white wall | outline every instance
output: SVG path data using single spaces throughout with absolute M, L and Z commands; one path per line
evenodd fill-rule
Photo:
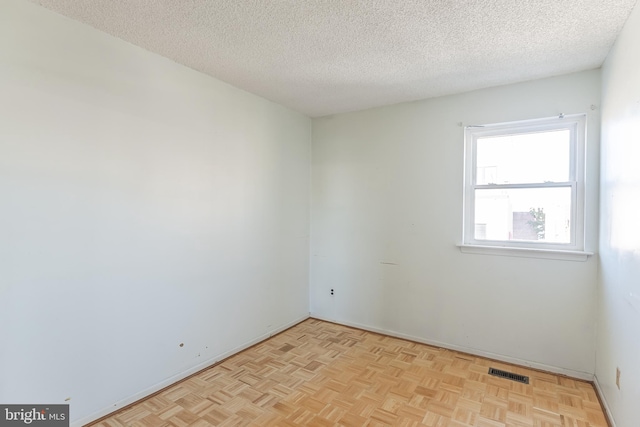
M 597 249 L 599 112 L 590 108 L 600 104 L 600 72 L 596 70 L 569 75 L 313 120 L 311 264 L 310 293 L 312 315 L 481 354 L 591 379 L 594 371 L 595 309 L 597 259 L 580 262 L 469 254 L 462 254 L 456 246 L 461 241 L 463 184 L 463 128 L 458 124 L 481 124 L 552 116 L 561 113 L 588 113 L 588 250 Z M 330 296 L 330 288 L 335 288 L 335 297 Z
M 0 1 L 0 341 L 0 403 L 63 403 L 70 398 L 73 425 L 90 420 L 212 362 L 233 351 L 308 316 L 308 249 L 311 122 L 308 118 L 22 0 Z
M 596 380 L 604 395 L 605 401 L 618 427 L 640 426 L 639 408 L 640 398 L 640 223 L 638 217 L 640 202 L 640 49 L 640 9 L 636 6 L 603 66 L 602 83 L 602 130 L 600 251 L 601 257 L 596 358 Z M 616 368 L 621 368 L 620 389 L 615 385 Z

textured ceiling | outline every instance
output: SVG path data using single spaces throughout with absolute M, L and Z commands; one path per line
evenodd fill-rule
M 45 7 L 241 88 L 314 117 L 460 92 L 596 68 L 601 65 L 630 12 L 636 0 L 321 0 L 29 0 Z

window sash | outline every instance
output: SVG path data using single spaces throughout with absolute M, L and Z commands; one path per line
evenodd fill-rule
M 536 248 L 559 249 L 567 247 L 574 248 L 576 245 L 577 235 L 575 226 L 578 214 L 577 209 L 577 182 L 565 182 L 563 183 L 525 184 L 485 185 L 474 186 L 471 191 L 474 195 L 471 199 L 469 215 L 470 234 L 466 242 L 467 244 L 478 245 L 483 245 Z M 480 239 L 475 239 L 475 217 L 476 211 L 475 206 L 475 190 L 480 189 L 533 189 L 556 188 L 571 188 L 571 203 L 570 220 L 571 228 L 569 233 L 570 239 L 570 243 L 543 242 L 516 240 L 502 240 Z

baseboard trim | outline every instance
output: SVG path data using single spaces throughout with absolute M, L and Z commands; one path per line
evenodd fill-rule
M 540 363 L 485 351 L 469 347 L 461 346 L 422 338 L 390 330 L 374 327 L 353 322 L 331 319 L 311 312 L 310 317 L 316 319 L 377 333 L 420 343 L 432 346 L 461 352 L 494 360 L 542 371 L 561 375 L 593 383 L 594 375 L 590 373 L 552 366 Z
M 256 345 L 308 319 L 311 316 L 307 315 L 282 325 L 243 344 L 228 351 L 215 356 L 187 370 L 175 375 L 140 392 L 119 401 L 115 403 L 111 406 L 95 412 L 85 417 L 70 423 L 70 427 L 78 427 L 91 425 L 126 408 L 163 391 L 163 390 L 187 379 L 222 362 L 232 356 L 238 353 Z
M 599 383 L 597 376 L 594 376 L 593 382 L 596 393 L 601 405 L 604 409 L 607 420 L 609 427 L 616 427 L 613 416 L 607 401 L 605 397 L 602 389 Z

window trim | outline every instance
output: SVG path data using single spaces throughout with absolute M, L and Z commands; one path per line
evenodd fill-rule
M 585 188 L 586 176 L 585 172 L 586 160 L 586 114 L 573 114 L 547 118 L 465 127 L 465 148 L 463 230 L 463 242 L 460 246 L 462 251 L 477 253 L 485 248 L 492 249 L 492 254 L 499 254 L 508 250 L 525 250 L 520 256 L 530 256 L 546 253 L 545 257 L 555 257 L 559 253 L 592 255 L 585 251 Z M 571 187 L 571 228 L 570 243 L 541 243 L 526 241 L 480 240 L 475 238 L 475 189 L 527 188 L 552 188 L 554 187 Z M 477 140 L 482 137 L 520 134 L 565 129 L 570 130 L 570 160 L 569 181 L 564 182 L 476 185 L 476 154 Z

